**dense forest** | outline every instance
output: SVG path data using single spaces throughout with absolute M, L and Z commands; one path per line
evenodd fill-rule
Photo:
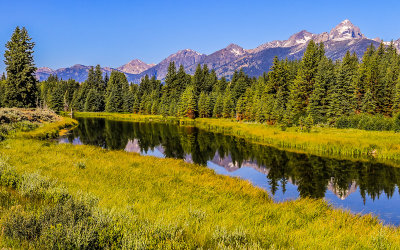
M 144 77 L 139 85 L 129 83 L 123 73 L 116 71 L 103 77 L 100 66 L 92 67 L 85 82 L 79 83 L 73 80 L 63 80 L 51 75 L 46 81 L 33 84 L 34 79 L 25 77 L 29 87 L 23 86 L 23 90 L 29 89 L 29 93 L 17 94 L 22 88 L 15 78 L 13 62 L 10 58 L 16 44 L 26 51 L 24 59 L 27 65 L 33 64 L 32 52 L 33 44 L 24 29 L 17 29 L 6 48 L 7 79 L 4 74 L 0 83 L 0 106 L 36 106 L 52 109 L 56 111 L 129 112 L 140 114 L 155 114 L 194 118 L 198 117 L 231 118 L 239 120 L 254 121 L 271 124 L 278 124 L 283 127 L 297 125 L 308 127 L 316 124 L 379 130 L 388 130 L 395 129 L 391 117 L 400 112 L 400 57 L 393 44 L 387 46 L 382 43 L 377 49 L 371 44 L 360 61 L 355 54 L 348 52 L 341 61 L 332 61 L 325 56 L 324 45 L 310 41 L 303 57 L 300 61 L 275 58 L 269 72 L 257 78 L 251 78 L 241 70 L 234 73 L 229 81 L 225 78 L 218 79 L 214 70 L 209 70 L 207 65 L 198 65 L 193 76 L 186 73 L 182 65 L 177 69 L 175 63 L 171 61 L 164 83 L 148 76 Z M 26 76 L 35 68 L 30 66 Z

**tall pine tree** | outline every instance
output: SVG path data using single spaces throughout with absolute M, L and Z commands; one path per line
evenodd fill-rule
M 29 36 L 27 31 L 24 27 L 21 29 L 17 26 L 10 40 L 6 45 L 5 58 L 4 62 L 6 66 L 7 76 L 5 92 L 3 101 L 6 106 L 11 107 L 36 107 L 38 99 L 37 93 L 38 91 L 35 76 L 36 68 L 34 64 L 33 53 L 34 44 Z

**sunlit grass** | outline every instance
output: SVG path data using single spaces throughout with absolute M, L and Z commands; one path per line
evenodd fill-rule
M 112 151 L 93 146 L 62 144 L 18 137 L 8 139 L 0 143 L 0 158 L 7 161 L 19 174 L 36 173 L 56 181 L 75 197 L 86 194 L 99 198 L 99 208 L 122 220 L 125 232 L 123 241 L 129 241 L 131 246 L 146 248 L 312 248 L 355 248 L 359 249 L 378 248 L 397 248 L 400 244 L 400 232 L 398 228 L 383 225 L 375 217 L 354 215 L 347 211 L 332 208 L 323 200 L 302 199 L 280 203 L 272 202 L 266 191 L 255 187 L 246 181 L 216 174 L 211 170 L 202 166 L 186 163 L 182 160 L 157 158 L 119 151 Z M 261 125 L 240 124 L 229 121 L 219 121 L 226 125 L 231 124 L 231 132 L 235 130 L 233 124 L 247 128 L 253 133 Z M 38 133 L 40 138 L 48 128 L 51 132 L 55 126 L 59 128 L 64 127 L 53 124 L 47 124 L 30 134 Z M 284 133 L 297 133 L 292 130 Z M 211 125 L 213 120 L 207 119 Z
M 375 219 L 369 216 L 356 216 L 347 212 L 330 208 L 325 201 L 318 200 L 302 199 L 295 201 L 280 203 L 272 202 L 265 191 L 252 186 L 249 182 L 229 177 L 217 175 L 211 170 L 200 166 L 186 163 L 181 160 L 147 157 L 121 151 L 110 151 L 92 146 L 76 146 L 68 144 L 58 145 L 42 141 L 23 139 L 10 139 L 0 143 L 1 157 L 7 157 L 10 165 L 15 166 L 20 173 L 33 172 L 55 179 L 66 186 L 74 195 L 83 192 L 99 197 L 99 206 L 127 215 L 126 223 L 135 223 L 136 218 L 145 219 L 151 224 L 161 228 L 174 228 L 170 230 L 180 230 L 190 246 L 216 246 L 218 242 L 234 242 L 246 245 L 265 247 L 274 245 L 278 247 L 314 247 L 318 246 L 326 248 L 337 247 L 370 247 L 382 243 L 392 246 L 400 243 L 400 235 L 398 229 L 383 226 Z M 85 168 L 78 167 L 83 163 Z
M 48 139 L 57 137 L 62 133 L 64 132 L 63 129 L 68 128 L 70 128 L 77 125 L 78 123 L 77 121 L 71 118 L 65 117 L 60 117 L 60 120 L 53 123 L 44 123 L 38 128 L 34 130 L 25 132 L 18 132 L 14 135 L 17 137 L 29 138 L 44 139 Z

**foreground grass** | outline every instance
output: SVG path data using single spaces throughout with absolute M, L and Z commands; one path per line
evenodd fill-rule
M 58 137 L 63 131 L 63 129 L 66 129 L 71 128 L 79 124 L 78 123 L 77 121 L 71 118 L 65 117 L 60 117 L 59 120 L 53 123 L 45 123 L 40 125 L 37 129 L 30 131 L 22 131 L 15 133 L 15 137 L 29 138 L 44 139 L 49 139 Z
M 109 119 L 151 122 L 172 122 L 191 125 L 213 132 L 218 132 L 236 136 L 247 139 L 253 142 L 260 143 L 286 149 L 290 149 L 301 152 L 313 153 L 319 155 L 340 156 L 352 158 L 373 158 L 396 166 L 400 161 L 400 133 L 396 133 L 392 131 L 370 131 L 354 129 L 348 129 L 326 128 L 314 127 L 309 133 L 300 131 L 299 128 L 288 128 L 285 132 L 276 126 L 270 126 L 263 124 L 239 122 L 233 120 L 225 119 L 199 118 L 194 120 L 169 117 L 165 118 L 161 116 L 151 115 L 120 114 L 112 113 L 77 113 L 77 117 L 101 117 Z
M 37 248 L 83 247 L 106 246 L 114 248 L 269 248 L 353 248 L 360 249 L 385 248 L 400 248 L 400 232 L 398 228 L 383 226 L 377 219 L 370 216 L 353 215 L 349 212 L 332 208 L 323 200 L 302 199 L 281 203 L 272 202 L 265 191 L 253 186 L 248 182 L 234 178 L 217 175 L 211 170 L 201 166 L 186 163 L 181 160 L 155 158 L 119 151 L 111 151 L 92 146 L 60 144 L 28 138 L 37 135 L 40 139 L 46 132 L 65 127 L 57 124 L 45 124 L 35 131 L 0 142 L 0 164 L 12 166 L 16 174 L 0 167 L 0 185 L 16 188 L 20 192 L 36 197 L 42 193 L 52 201 L 41 202 L 42 209 L 34 205 L 21 207 L 20 203 L 31 203 L 18 193 L 11 196 L 0 190 L 0 213 L 3 230 L 1 245 L 6 247 Z M 88 196 L 99 201 L 92 210 L 78 204 L 81 196 Z M 54 204 L 54 197 L 70 197 L 78 197 L 66 202 Z M 40 225 L 42 235 L 35 237 L 37 231 L 30 231 L 32 223 Z M 81 214 L 82 206 L 87 213 Z M 21 238 L 12 238 L 17 234 Z M 79 220 L 73 218 L 78 214 Z M 73 245 L 65 245 L 66 241 Z M 54 183 L 63 187 L 59 188 Z
M 126 227 L 136 228 L 139 219 L 152 226 L 148 236 L 151 242 L 158 242 L 157 248 L 163 245 L 185 247 L 263 247 L 285 247 L 304 248 L 315 247 L 332 248 L 336 247 L 341 248 L 353 247 L 358 248 L 390 247 L 394 248 L 400 244 L 400 233 L 398 229 L 381 225 L 378 220 L 369 216 L 357 216 L 344 211 L 330 208 L 324 201 L 305 199 L 281 203 L 272 202 L 265 191 L 254 187 L 248 182 L 228 177 L 216 175 L 213 171 L 203 167 L 186 163 L 180 160 L 146 157 L 121 151 L 109 151 L 91 146 L 75 146 L 68 144 L 59 145 L 42 141 L 23 139 L 9 139 L 0 144 L 1 158 L 8 158 L 8 164 L 14 166 L 19 173 L 37 172 L 44 176 L 58 180 L 74 195 L 84 192 L 98 197 L 100 207 L 125 216 Z

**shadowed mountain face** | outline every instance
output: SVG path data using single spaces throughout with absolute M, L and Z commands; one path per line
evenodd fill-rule
M 370 39 L 361 33 L 360 28 L 354 25 L 348 20 L 344 20 L 329 32 L 325 32 L 320 34 L 314 34 L 304 30 L 290 36 L 288 40 L 278 41 L 274 41 L 263 44 L 254 49 L 247 50 L 235 44 L 230 45 L 209 55 L 202 54 L 198 52 L 188 49 L 182 50 L 169 56 L 156 65 L 152 64 L 147 64 L 137 59 L 115 69 L 107 67 L 102 68 L 104 74 L 109 73 L 113 70 L 117 70 L 125 73 L 129 81 L 139 83 L 141 78 L 146 75 L 153 76 L 160 80 L 164 79 L 166 75 L 168 66 L 171 61 L 175 61 L 177 67 L 183 65 L 188 73 L 194 74 L 197 64 L 207 64 L 209 69 L 214 69 L 219 77 L 223 76 L 230 78 L 235 70 L 243 69 L 243 71 L 251 76 L 258 76 L 269 69 L 275 56 L 281 58 L 296 59 L 300 59 L 303 55 L 308 43 L 311 39 L 318 43 L 323 42 L 325 46 L 326 55 L 333 60 L 341 59 L 347 51 L 355 52 L 360 59 L 367 48 L 371 43 L 377 47 L 380 42 L 380 38 Z M 54 70 L 45 67 L 37 70 L 36 75 L 39 80 L 45 80 L 51 74 L 57 74 L 59 78 L 66 79 L 72 78 L 81 82 L 85 80 L 90 66 L 86 66 L 77 64 L 71 67 Z M 393 42 L 396 48 L 400 50 L 400 39 Z M 385 42 L 386 46 L 390 43 Z

